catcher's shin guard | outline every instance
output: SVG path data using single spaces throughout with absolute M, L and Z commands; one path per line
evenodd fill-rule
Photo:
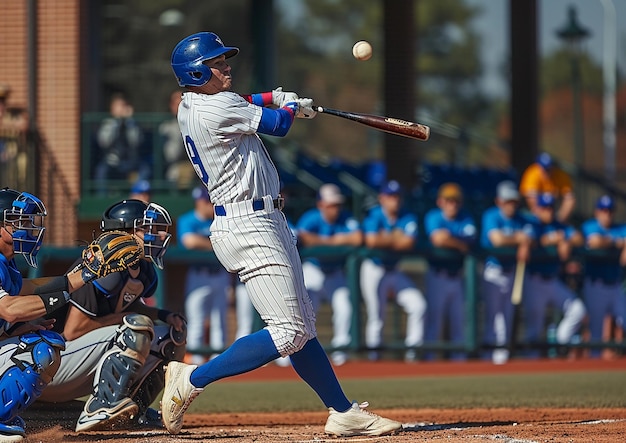
M 0 422 L 6 422 L 14 418 L 39 397 L 42 391 L 56 373 L 60 364 L 60 352 L 65 349 L 65 341 L 59 334 L 46 330 L 20 335 L 20 343 L 7 363 L 2 369 L 2 375 L 0 375 Z
M 151 345 L 150 356 L 156 358 L 150 358 L 149 360 L 153 368 L 144 368 L 143 374 L 147 374 L 142 379 L 137 381 L 132 398 L 139 407 L 139 416 L 143 415 L 150 405 L 158 396 L 164 386 L 165 380 L 165 366 L 171 361 L 182 361 L 185 353 L 186 333 L 186 328 L 179 332 L 174 330 L 172 326 L 156 326 L 154 329 L 156 336 Z
M 100 411 L 115 410 L 118 405 L 129 401 L 130 388 L 138 376 L 140 370 L 143 365 L 150 350 L 150 344 L 154 335 L 152 321 L 146 316 L 138 314 L 130 314 L 124 317 L 124 322 L 118 329 L 114 348 L 107 352 L 104 356 L 94 378 L 94 392 L 87 402 L 83 414 L 93 415 Z

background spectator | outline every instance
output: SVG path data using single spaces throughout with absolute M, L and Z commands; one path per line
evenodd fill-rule
M 418 232 L 416 216 L 402 210 L 401 187 L 397 181 L 393 180 L 384 184 L 379 193 L 379 205 L 373 208 L 363 222 L 363 230 L 365 237 L 365 244 L 368 248 L 384 250 L 390 253 L 381 258 L 373 256 L 364 260 L 361 267 L 360 283 L 367 314 L 365 333 L 365 342 L 370 351 L 367 357 L 371 360 L 377 360 L 381 357 L 379 349 L 382 343 L 382 333 L 385 320 L 387 301 L 392 298 L 402 307 L 407 316 L 405 345 L 408 349 L 405 354 L 405 360 L 414 361 L 417 356 L 414 348 L 422 344 L 424 331 L 424 316 L 426 309 L 426 302 L 423 295 L 408 275 L 398 269 L 397 265 L 402 257 L 401 253 L 414 250 Z
M 557 213 L 557 220 L 563 222 L 567 221 L 571 215 L 575 207 L 576 202 L 570 176 L 560 168 L 549 154 L 544 152 L 538 156 L 536 162 L 530 165 L 524 172 L 521 179 L 520 187 L 520 191 L 524 198 L 529 209 L 532 213 L 536 213 L 537 203 L 537 197 L 543 193 L 548 193 L 554 195 L 560 202 L 560 206 Z
M 441 256 L 430 254 L 428 258 L 429 266 L 426 277 L 426 292 L 427 308 L 425 338 L 426 343 L 436 341 L 443 337 L 444 325 L 448 324 L 450 341 L 457 346 L 463 346 L 465 333 L 465 288 L 463 270 L 465 256 L 476 239 L 476 226 L 470 215 L 462 210 L 463 194 L 459 185 L 455 183 L 445 183 L 438 189 L 437 208 L 432 209 L 425 215 L 425 229 L 432 246 L 449 250 L 452 254 Z M 453 360 L 464 360 L 467 356 L 462 352 L 455 352 L 450 355 Z
M 142 130 L 133 118 L 134 111 L 132 106 L 124 95 L 116 92 L 110 99 L 110 116 L 104 120 L 97 131 L 98 161 L 95 172 L 95 178 L 98 182 L 98 188 L 101 195 L 105 195 L 107 188 L 107 180 L 114 179 L 121 180 L 146 179 L 150 175 L 145 165 L 150 162 L 140 158 L 141 152 L 141 147 L 145 137 Z
M 342 209 L 345 198 L 341 193 L 339 187 L 333 184 L 325 184 L 319 188 L 317 207 L 304 213 L 298 222 L 296 228 L 300 243 L 303 247 L 322 246 L 360 246 L 362 242 L 362 234 L 357 221 L 348 213 Z M 314 309 L 317 313 L 321 300 L 330 300 L 332 308 L 333 337 L 330 344 L 334 348 L 345 348 L 350 344 L 351 340 L 350 332 L 353 308 L 344 270 L 345 261 L 341 258 L 332 260 L 319 260 L 315 258 L 308 258 L 303 263 L 304 282 L 313 303 Z M 331 353 L 331 360 L 336 366 L 346 363 L 347 355 L 344 350 L 338 349 Z
M 180 90 L 176 90 L 171 93 L 169 101 L 169 110 L 172 115 L 172 118 L 161 123 L 158 128 L 158 133 L 162 139 L 163 143 L 162 151 L 165 162 L 165 169 L 164 173 L 166 180 L 179 189 L 187 189 L 196 177 L 195 172 L 188 158 L 176 117 L 177 117 L 178 107 L 182 99 L 182 95 Z

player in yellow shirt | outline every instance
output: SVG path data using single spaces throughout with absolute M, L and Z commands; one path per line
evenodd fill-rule
M 531 212 L 536 213 L 537 203 L 538 196 L 544 193 L 549 193 L 557 197 L 560 201 L 560 205 L 557 215 L 558 221 L 565 222 L 570 216 L 574 209 L 576 201 L 574 196 L 572 182 L 570 176 L 556 165 L 550 154 L 544 152 L 538 156 L 536 162 L 530 165 L 524 172 L 521 179 L 520 188 L 520 192 L 525 199 L 527 206 Z

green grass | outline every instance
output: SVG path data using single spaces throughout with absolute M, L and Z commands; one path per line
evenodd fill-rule
M 608 408 L 626 407 L 626 372 L 581 372 L 577 373 L 565 373 L 518 375 L 514 374 L 443 377 L 426 377 L 382 379 L 345 380 L 341 383 L 349 399 L 368 402 L 376 409 L 411 408 L 492 408 L 503 407 Z M 249 412 L 316 411 L 323 410 L 323 405 L 316 395 L 304 382 L 298 381 L 258 382 L 219 382 L 209 386 L 191 405 L 190 412 Z

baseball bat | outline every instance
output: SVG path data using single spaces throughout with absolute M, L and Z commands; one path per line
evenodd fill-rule
M 319 113 L 327 114 L 351 120 L 382 131 L 397 135 L 420 140 L 425 141 L 429 139 L 430 132 L 430 128 L 425 125 L 417 123 L 389 117 L 384 117 L 375 115 L 351 112 L 333 109 L 320 106 L 313 106 L 313 109 Z
M 511 302 L 514 308 L 511 329 L 511 335 L 510 352 L 514 353 L 518 344 L 517 336 L 521 318 L 520 306 L 522 299 L 524 278 L 526 263 L 525 261 L 517 261 L 511 297 Z
M 525 270 L 526 262 L 524 261 L 517 261 L 516 269 L 514 279 L 513 287 L 511 297 L 511 302 L 515 307 L 521 303 L 523 290 L 523 286 Z

